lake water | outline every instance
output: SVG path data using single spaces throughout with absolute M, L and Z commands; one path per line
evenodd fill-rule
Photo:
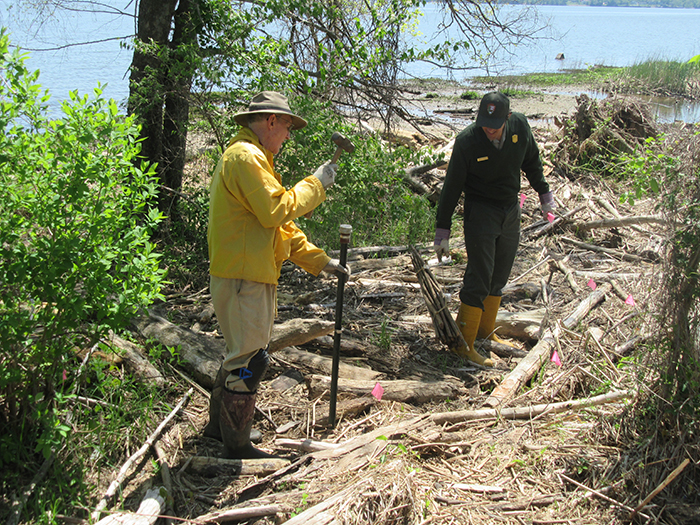
M 627 66 L 652 58 L 684 61 L 700 53 L 700 10 L 682 9 L 563 6 L 537 6 L 540 19 L 549 21 L 550 27 L 533 43 L 515 48 L 511 56 L 501 55 L 490 67 L 491 74 L 515 74 L 584 68 L 592 65 Z M 74 41 L 105 40 L 88 46 L 65 47 L 48 51 L 29 51 L 30 57 L 27 63 L 30 69 L 41 69 L 40 81 L 52 94 L 52 103 L 55 107 L 73 90 L 90 94 L 99 81 L 105 85 L 104 96 L 113 98 L 123 104 L 128 94 L 128 73 L 132 52 L 123 48 L 119 41 L 105 39 L 133 34 L 134 17 L 81 13 L 63 13 L 40 26 L 29 22 L 33 16 L 30 11 L 15 18 L 8 9 L 13 0 L 0 0 L 0 25 L 10 28 L 12 42 L 26 49 L 58 48 Z M 418 27 L 420 32 L 428 36 L 432 35 L 439 22 L 436 4 L 430 3 L 423 9 L 424 15 Z M 700 121 L 697 105 L 684 103 L 672 110 L 673 117 L 695 122 Z M 411 73 L 420 77 L 447 76 L 424 63 L 409 67 Z M 450 73 L 451 78 L 461 81 L 486 72 L 479 68 L 468 71 Z M 515 15 L 522 6 L 503 6 L 503 13 L 505 17 Z M 133 13 L 133 5 L 127 0 L 118 0 L 112 4 L 122 3 L 124 9 Z M 555 60 L 559 53 L 564 54 L 564 60 Z

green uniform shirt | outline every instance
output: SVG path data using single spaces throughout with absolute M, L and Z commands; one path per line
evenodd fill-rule
M 475 201 L 489 203 L 504 208 L 517 202 L 520 190 L 521 170 L 525 172 L 527 178 L 533 188 L 540 195 L 549 192 L 549 187 L 544 178 L 538 147 L 526 118 L 522 113 L 512 113 L 505 124 L 503 147 L 499 150 L 486 136 L 482 128 L 472 124 L 459 133 L 456 139 L 438 206 L 436 227 L 450 229 L 452 216 L 462 192 L 466 201 Z

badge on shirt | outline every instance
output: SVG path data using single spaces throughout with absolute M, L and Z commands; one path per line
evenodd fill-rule
M 512 141 L 514 144 L 518 142 L 518 136 L 519 135 L 515 134 L 513 135 L 512 136 Z
M 488 160 L 488 156 L 483 157 L 477 158 L 477 162 L 481 162 L 486 161 Z

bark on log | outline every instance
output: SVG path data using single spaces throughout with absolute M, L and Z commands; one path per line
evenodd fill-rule
M 138 330 L 141 335 L 147 338 L 153 338 L 165 346 L 179 349 L 179 356 L 185 368 L 199 384 L 211 390 L 217 373 L 226 351 L 223 339 L 214 338 L 173 324 L 155 312 L 149 312 L 149 315 L 136 319 L 132 323 Z M 300 319 L 293 319 L 284 323 L 274 325 L 272 337 L 270 343 L 270 351 L 274 352 L 289 344 L 303 344 L 319 336 L 327 335 L 333 331 L 334 323 L 315 319 L 304 320 Z
M 654 223 L 662 225 L 668 223 L 663 217 L 657 216 L 630 216 L 620 218 L 608 219 L 586 222 L 576 223 L 572 226 L 579 231 L 588 231 L 594 229 L 605 229 L 642 224 Z
M 383 380 L 379 382 L 384 390 L 381 400 L 417 403 L 422 403 L 430 401 L 440 401 L 466 394 L 467 390 L 462 382 L 455 378 L 450 380 L 434 382 L 407 380 Z M 357 396 L 363 396 L 369 394 L 376 385 L 376 381 L 354 380 L 341 378 L 338 382 L 338 392 L 351 394 Z M 330 377 L 314 375 L 307 380 L 310 397 L 316 397 L 321 395 L 326 391 L 330 392 Z
M 555 349 L 560 330 L 558 324 L 552 329 L 547 329 L 537 344 L 532 348 L 527 357 L 522 360 L 504 379 L 494 390 L 484 403 L 488 406 L 493 407 L 500 406 L 513 396 L 549 359 L 553 349 Z M 600 286 L 578 305 L 574 312 L 561 323 L 567 329 L 573 329 L 588 313 L 596 304 L 604 300 L 606 293 L 610 291 L 611 286 L 608 282 Z
M 326 321 L 318 319 L 293 319 L 286 322 L 274 325 L 272 337 L 269 346 L 269 352 L 273 353 L 278 351 L 283 348 L 304 344 L 318 337 L 327 335 L 333 332 L 334 328 L 334 323 L 330 321 Z
M 495 325 L 496 329 L 496 333 L 500 336 L 515 338 L 522 340 L 531 340 L 537 338 L 541 324 L 545 317 L 546 313 L 546 309 L 539 309 L 520 312 L 510 312 L 503 310 L 498 312 Z
M 332 358 L 318 355 L 302 350 L 291 347 L 276 351 L 274 355 L 287 363 L 303 369 L 311 370 L 325 374 L 331 374 L 332 368 Z M 382 374 L 369 368 L 363 368 L 351 365 L 341 362 L 339 365 L 339 378 L 355 378 L 370 381 L 376 381 Z
M 135 513 L 131 512 L 116 513 L 106 517 L 97 522 L 96 525 L 152 525 L 157 521 L 165 506 L 165 501 L 167 493 L 164 487 L 157 487 L 147 491 L 138 509 Z
M 211 389 L 218 370 L 225 354 L 225 344 L 222 339 L 217 339 L 194 332 L 188 329 L 177 326 L 155 312 L 149 312 L 149 315 L 133 320 L 132 323 L 144 338 L 153 338 L 162 344 L 170 348 L 179 348 L 179 356 L 189 374 L 200 384 L 206 388 Z
M 165 379 L 159 370 L 148 361 L 138 346 L 131 342 L 120 337 L 115 334 L 110 334 L 110 343 L 122 351 L 120 354 L 127 370 L 135 376 L 139 378 L 145 383 L 154 384 L 160 388 L 165 385 Z
M 233 521 L 239 522 L 268 516 L 272 516 L 283 512 L 283 508 L 276 503 L 271 505 L 236 508 L 228 509 L 214 512 L 199 516 L 194 519 L 195 523 L 225 523 Z
M 247 459 L 228 459 L 211 457 L 195 456 L 191 458 L 187 468 L 203 476 L 212 477 L 223 474 L 229 475 L 244 476 L 248 475 L 263 476 L 270 474 L 289 465 L 291 461 L 281 458 Z

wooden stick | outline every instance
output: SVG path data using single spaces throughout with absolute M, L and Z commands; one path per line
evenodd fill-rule
M 586 250 L 607 254 L 622 260 L 633 262 L 638 262 L 644 260 L 644 258 L 640 256 L 619 251 L 586 243 L 562 236 L 559 238 L 565 242 Z
M 666 224 L 667 222 L 663 217 L 657 216 L 630 216 L 620 218 L 599 220 L 585 223 L 575 223 L 573 227 L 581 231 L 587 231 L 593 229 L 598 229 L 618 227 L 649 223 Z
M 626 505 L 600 492 L 586 486 L 574 480 L 567 476 L 562 473 L 557 474 L 562 478 L 587 491 L 599 497 L 604 500 L 625 510 L 631 511 L 635 510 Z M 640 513 L 638 514 L 645 519 L 650 519 L 650 517 L 644 514 Z
M 147 491 L 136 512 L 121 512 L 113 514 L 102 519 L 94 525 L 152 525 L 157 521 L 165 505 L 165 498 L 167 491 L 162 487 L 156 487 Z
M 634 519 L 639 512 L 657 495 L 669 485 L 686 467 L 690 461 L 687 457 L 675 470 L 668 475 L 664 481 L 641 502 L 630 514 L 630 519 Z
M 185 404 L 195 389 L 190 388 L 183 397 L 179 403 L 148 438 L 144 444 L 127 460 L 121 468 L 116 478 L 111 484 L 103 497 L 96 506 L 91 516 L 93 521 L 98 521 L 101 511 L 106 508 L 108 502 L 116 493 L 121 484 L 125 479 L 129 470 L 135 462 L 139 460 L 149 449 L 160 435 L 163 430 L 170 422 Z

